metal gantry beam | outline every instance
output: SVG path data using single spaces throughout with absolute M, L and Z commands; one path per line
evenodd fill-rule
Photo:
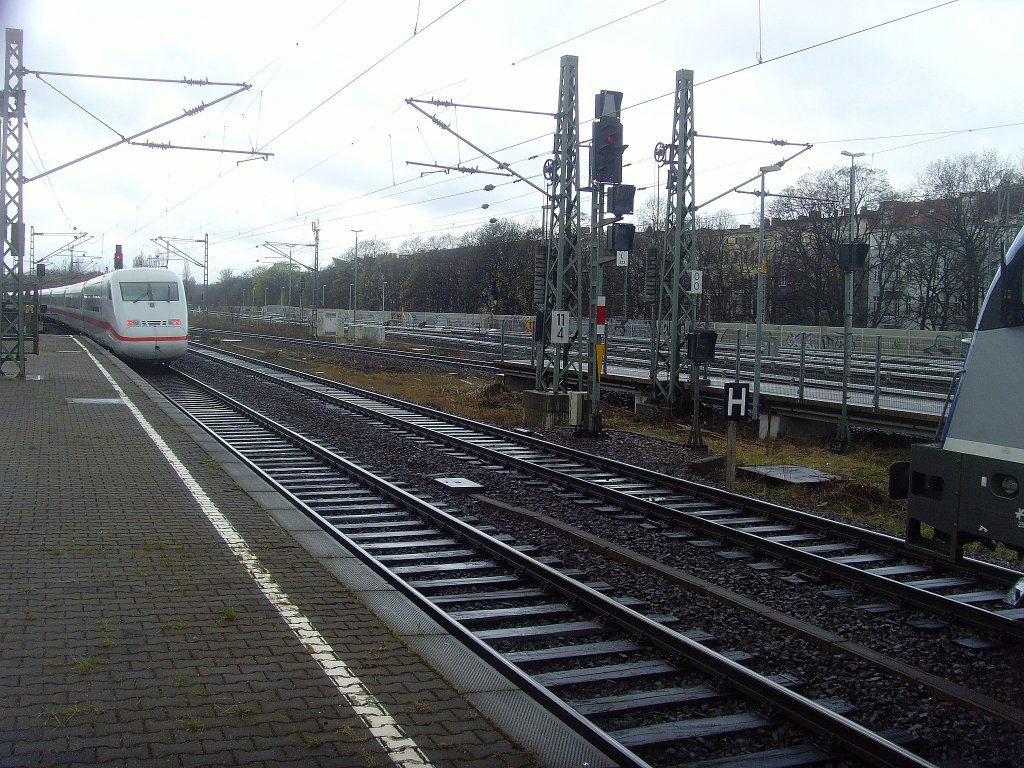
M 696 324 L 698 295 L 689 293 L 689 273 L 696 265 L 693 85 L 693 70 L 677 70 L 672 139 L 670 145 L 659 145 L 655 154 L 657 160 L 668 167 L 667 180 L 667 201 L 665 237 L 659 265 L 657 289 L 652 313 L 651 402 L 672 407 L 677 405 L 681 392 L 679 378 L 681 346 L 686 325 L 692 326 Z
M 46 263 L 48 259 L 66 253 L 73 254 L 75 247 L 86 243 L 94 239 L 88 232 L 51 232 L 47 233 L 34 231 L 34 227 L 29 229 L 29 274 L 35 274 L 36 265 Z M 35 253 L 35 237 L 57 236 L 69 238 L 70 240 L 43 256 L 37 259 Z
M 230 85 L 237 86 L 235 90 L 210 102 L 205 102 L 157 125 L 143 130 L 130 136 L 124 136 L 119 140 L 75 159 L 66 162 L 42 172 L 30 178 L 24 180 L 26 183 L 40 179 L 114 148 L 119 146 L 132 144 L 135 139 L 183 119 L 190 117 L 251 88 L 248 84 L 234 84 L 212 83 L 208 81 L 187 81 L 194 85 Z M 254 151 L 243 151 L 242 154 L 246 154 L 267 157 L 269 153 L 262 153 Z M 139 78 L 125 78 L 117 77 L 108 79 L 121 79 L 136 80 Z M 78 75 L 82 77 L 97 77 L 92 75 Z M 169 144 L 158 148 L 172 148 Z M 186 147 L 176 147 L 180 149 L 198 149 Z M 72 76 L 66 73 L 48 73 Z M 218 152 L 222 150 L 209 150 Z M 233 152 L 235 150 L 224 150 Z
M 0 257 L 0 376 L 8 363 L 15 363 L 18 377 L 25 377 L 26 329 L 24 278 L 23 266 L 25 234 L 23 203 L 23 151 L 22 146 L 24 121 L 23 50 L 23 30 L 7 28 L 5 39 L 5 75 L 0 118 L 3 122 L 0 168 L 2 191 L 0 228 L 3 234 L 3 245 Z
M 571 347 L 583 344 L 578 325 L 569 343 L 555 344 L 552 335 L 552 322 L 557 313 L 566 319 L 579 318 L 583 276 L 579 266 L 578 242 L 580 213 L 578 60 L 577 56 L 565 55 L 560 60 L 559 103 L 552 159 L 546 167 L 550 188 L 549 197 L 552 209 L 549 223 L 543 304 L 538 308 L 540 351 L 536 367 L 536 390 L 557 393 L 568 392 L 570 376 L 574 372 L 582 388 L 582 348 L 573 356 Z
M 187 264 L 194 264 L 203 268 L 203 294 L 200 300 L 200 304 L 206 317 L 206 326 L 210 326 L 210 306 L 206 301 L 210 288 L 210 235 L 205 233 L 202 240 L 196 240 L 189 238 L 153 238 L 153 242 L 164 246 L 167 255 L 163 266 L 170 267 L 171 251 L 180 259 Z M 174 243 L 203 243 L 203 261 L 177 247 Z
M 315 337 L 318 310 L 317 295 L 319 272 L 319 221 L 317 220 L 311 223 L 314 239 L 313 243 L 300 243 L 264 242 L 263 246 L 273 251 L 289 261 L 289 305 L 290 307 L 292 290 L 291 285 L 292 269 L 295 265 L 312 273 L 313 277 L 310 325 L 310 335 Z M 293 248 L 313 248 L 313 263 L 311 267 L 295 259 L 293 255 Z M 358 233 L 363 230 L 352 230 L 357 232 L 356 247 L 356 267 L 358 267 Z

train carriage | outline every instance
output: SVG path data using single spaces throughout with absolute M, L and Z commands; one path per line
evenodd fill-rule
M 890 496 L 907 499 L 907 544 L 956 560 L 962 556 L 962 545 L 974 541 L 1001 543 L 1020 554 L 1024 551 L 1024 498 L 1021 493 L 1024 480 L 1024 408 L 1021 403 L 1021 387 L 1024 382 L 1024 228 L 1009 249 L 986 295 L 964 366 L 939 443 L 912 446 L 911 462 L 894 465 L 890 474 Z
M 158 268 L 120 269 L 78 284 L 40 290 L 40 303 L 45 305 L 47 317 L 89 336 L 124 359 L 151 362 L 166 362 L 184 355 L 187 350 L 188 314 L 184 287 L 181 277 L 171 270 Z

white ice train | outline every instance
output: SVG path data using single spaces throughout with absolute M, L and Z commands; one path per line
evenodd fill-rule
M 118 270 L 77 284 L 40 290 L 40 304 L 45 306 L 45 316 L 87 335 L 125 360 L 151 362 L 166 362 L 182 356 L 187 351 L 188 315 L 184 286 L 181 277 L 171 270 L 159 268 L 131 268 Z
M 962 545 L 973 541 L 998 542 L 1024 555 L 1024 383 L 1024 232 L 1022 228 L 1003 259 L 983 303 L 961 376 L 939 443 L 912 446 L 910 462 L 894 465 L 890 473 L 890 496 L 907 499 L 907 541 L 910 546 L 935 552 L 952 560 L 960 558 Z

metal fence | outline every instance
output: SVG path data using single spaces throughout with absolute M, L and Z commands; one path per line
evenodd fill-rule
M 908 330 L 854 328 L 850 339 L 850 376 L 847 385 L 851 404 L 874 409 L 907 409 L 932 413 L 940 412 L 964 363 L 969 343 L 969 335 Z M 822 327 L 766 326 L 762 328 L 761 369 L 762 391 L 793 395 L 800 400 L 834 401 L 843 386 L 844 341 L 842 328 Z M 716 366 L 732 368 L 732 378 L 745 381 L 753 378 L 755 359 L 755 326 L 751 324 L 719 324 Z
M 971 333 L 906 329 L 853 328 L 850 346 L 850 378 L 847 384 L 851 404 L 879 408 L 907 408 L 939 413 L 956 377 L 963 368 Z M 760 361 L 762 393 L 786 394 L 801 400 L 837 401 L 842 387 L 844 343 L 842 327 L 763 324 Z M 320 312 L 337 312 L 339 332 L 345 324 L 372 325 L 442 334 L 485 333 L 496 336 L 493 345 L 500 359 L 532 359 L 533 316 L 421 312 L 410 313 L 320 308 Z M 711 325 L 718 334 L 715 361 L 706 367 L 707 375 L 750 382 L 754 377 L 756 324 L 718 323 Z M 607 364 L 634 370 L 641 379 L 649 368 L 650 322 L 611 318 L 606 322 Z M 238 308 L 232 314 L 238 319 L 263 325 L 277 323 L 309 324 L 310 309 L 280 306 Z M 586 317 L 579 327 L 586 334 Z

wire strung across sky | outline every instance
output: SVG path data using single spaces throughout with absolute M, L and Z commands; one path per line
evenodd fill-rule
M 467 0 L 459 0 L 455 4 L 435 19 L 426 25 L 422 30 L 416 31 L 385 54 L 379 58 L 343 85 L 333 93 L 262 145 L 259 149 L 264 149 L 268 146 L 303 122 L 378 66 L 387 60 L 424 32 L 463 4 Z
M 759 57 L 756 63 L 727 72 L 699 82 L 695 86 L 703 85 L 737 75 L 762 65 L 775 62 L 831 44 L 902 21 L 960 2 L 960 0 L 946 0 L 945 2 L 866 27 L 776 56 L 765 59 Z M 594 27 L 581 34 L 573 36 L 556 45 L 547 47 L 512 63 L 522 62 L 597 30 L 604 28 L 660 4 L 666 0 L 661 0 L 610 22 Z M 967 132 L 994 129 L 1019 125 L 1019 123 L 942 132 L 926 132 L 919 134 L 907 134 L 903 137 L 922 136 L 933 136 L 935 140 Z M 674 90 L 621 108 L 624 111 L 655 102 L 674 95 Z M 550 138 L 550 134 L 541 134 L 494 151 L 501 152 L 537 141 Z M 880 140 L 891 137 L 880 136 L 857 139 L 836 139 L 808 143 L 817 144 L 840 143 L 850 141 Z M 871 154 L 880 154 L 916 145 L 923 142 L 914 143 L 877 151 Z M 462 162 L 469 163 L 482 159 L 482 154 Z M 364 212 L 364 216 L 390 209 L 382 209 L 377 211 Z M 423 202 L 433 202 L 439 198 L 432 198 Z M 772 140 L 762 140 L 766 143 L 776 143 Z M 587 119 L 582 125 L 593 122 Z
M 760 60 L 754 64 L 736 69 L 702 81 L 695 85 L 702 85 L 740 74 L 761 65 L 775 62 L 933 11 L 959 2 L 959 0 L 947 0 L 941 3 L 776 56 Z M 421 29 L 416 31 L 397 46 L 380 57 L 333 93 L 262 145 L 264 148 L 312 116 L 320 109 L 397 52 L 414 38 L 463 4 L 465 0 L 461 0 Z M 304 224 L 308 217 L 317 213 L 392 189 L 406 186 L 421 179 L 413 177 L 351 198 L 288 217 L 248 230 L 252 232 L 262 231 L 266 228 L 283 225 L 290 221 L 302 220 Z M 824 144 L 854 141 L 870 141 L 896 138 L 931 137 L 924 140 L 936 140 L 966 132 L 988 130 L 1019 125 L 1019 122 L 1004 125 L 941 131 L 850 139 L 827 139 L 812 143 Z M 660 0 L 638 10 L 575 35 L 556 45 L 546 47 L 516 61 L 513 65 L 537 56 L 567 42 L 624 20 L 668 1 Z M 141 231 L 214 184 L 218 177 L 135 231 Z M 415 202 L 400 204 L 399 209 L 474 193 L 477 189 L 466 192 L 429 198 Z M 545 133 L 509 145 L 495 152 L 503 152 L 541 140 L 550 139 L 550 134 Z M 396 194 L 411 193 L 454 181 L 450 177 L 439 181 L 402 190 Z M 662 94 L 622 108 L 628 110 L 672 96 L 675 92 Z M 298 178 L 337 155 L 336 152 L 299 174 Z M 894 151 L 923 142 L 878 150 L 875 154 Z M 361 212 L 358 216 L 395 210 L 391 207 Z M 400 110 L 399 105 L 380 121 L 385 122 Z M 468 163 L 480 160 L 482 156 L 462 161 Z M 233 235 L 225 240 L 237 239 L 240 235 Z M 326 21 L 326 15 L 316 26 Z M 368 129 L 364 135 L 374 132 Z M 340 3 L 331 13 L 340 8 Z M 454 222 L 453 228 L 460 226 Z

